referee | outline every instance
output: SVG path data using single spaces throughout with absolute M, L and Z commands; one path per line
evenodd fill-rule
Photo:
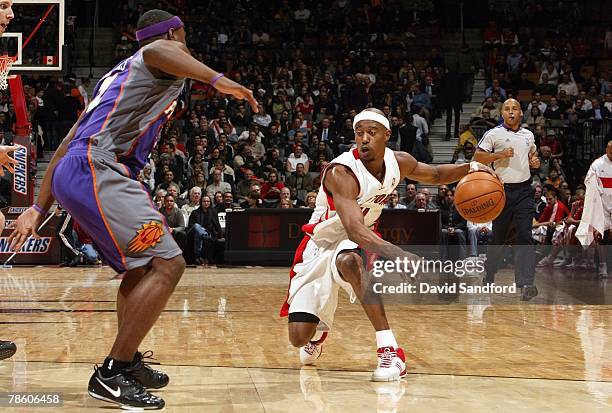
M 517 287 L 521 288 L 521 300 L 527 301 L 539 294 L 534 283 L 535 275 L 535 256 L 532 244 L 532 225 L 534 202 L 530 168 L 538 168 L 540 163 L 538 156 L 533 133 L 527 129 L 520 127 L 523 114 L 519 102 L 514 99 L 508 99 L 503 103 L 502 110 L 503 124 L 486 132 L 479 143 L 473 160 L 485 164 L 491 164 L 504 183 L 506 202 L 502 213 L 493 222 L 493 245 L 489 246 L 485 266 L 486 274 L 485 283 L 493 283 L 504 251 L 504 246 L 511 226 L 513 223 L 516 231 L 515 270 L 515 280 Z

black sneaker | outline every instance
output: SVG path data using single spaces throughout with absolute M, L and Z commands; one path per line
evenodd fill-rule
M 146 388 L 159 389 L 168 385 L 169 381 L 169 376 L 162 372 L 152 369 L 148 364 L 154 364 L 158 365 L 161 363 L 154 361 L 154 360 L 152 351 L 146 351 L 144 354 L 139 352 L 136 353 L 133 364 L 128 368 L 125 371 L 142 384 Z
M 0 360 L 8 359 L 9 358 L 13 356 L 16 352 L 17 348 L 15 344 L 13 342 L 9 341 L 4 341 L 0 340 Z
M 537 296 L 538 295 L 538 291 L 536 286 L 534 285 L 526 285 L 522 287 L 521 301 L 528 301 Z
M 128 409 L 135 408 L 147 410 L 155 410 L 164 408 L 165 404 L 164 400 L 148 392 L 139 382 L 132 378 L 129 374 L 122 372 L 110 378 L 103 378 L 98 371 L 98 367 L 94 366 L 94 372 L 89 381 L 88 390 L 89 395 L 97 399 L 117 404 L 123 409 Z

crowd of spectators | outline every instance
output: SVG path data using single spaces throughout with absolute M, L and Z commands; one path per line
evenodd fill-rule
M 193 252 L 197 261 L 213 261 L 206 239 L 224 240 L 224 214 L 227 209 L 313 207 L 322 171 L 329 161 L 355 144 L 351 118 L 366 106 L 380 107 L 389 118 L 393 129 L 389 147 L 404 150 L 425 162 L 432 161 L 432 151 L 428 141 L 431 125 L 444 111 L 455 116 L 455 130 L 448 115 L 447 139 L 459 139 L 453 162 L 469 162 L 482 132 L 499 124 L 500 104 L 506 96 L 529 97 L 525 102 L 525 123 L 534 129 L 544 162 L 534 175 L 541 184 L 560 185 L 558 177 L 568 177 L 564 162 L 567 145 L 558 132 L 561 124 L 610 117 L 610 69 L 600 71 L 594 56 L 607 44 L 593 46 L 570 30 L 565 34 L 527 20 L 518 26 L 519 17 L 508 12 L 495 17 L 484 31 L 485 63 L 490 79 L 485 101 L 476 109 L 468 125 L 458 125 L 462 103 L 471 99 L 474 72 L 482 65 L 467 46 L 449 59 L 440 47 L 439 11 L 428 2 L 387 1 L 383 2 L 319 1 L 215 1 L 163 0 L 156 6 L 178 14 L 187 24 L 187 43 L 195 57 L 253 90 L 261 106 L 255 115 L 246 104 L 217 92 L 208 85 L 190 81 L 172 120 L 165 126 L 147 164 L 139 178 L 174 225 L 177 241 Z M 57 81 L 34 77 L 25 79 L 29 113 L 36 133 L 39 151 L 54 149 L 88 102 L 89 80 L 69 78 Z M 146 5 L 122 0 L 116 18 L 116 62 L 135 52 L 135 25 Z M 427 193 L 412 193 L 409 184 L 407 194 L 418 208 L 445 207 L 444 198 L 431 200 Z M 4 94 L 0 114 L 1 133 L 10 132 L 15 112 Z M 195 210 L 217 211 L 217 221 L 200 213 L 195 221 L 191 219 Z M 564 179 L 575 189 L 580 176 Z M 401 207 L 403 194 L 397 194 L 395 205 Z

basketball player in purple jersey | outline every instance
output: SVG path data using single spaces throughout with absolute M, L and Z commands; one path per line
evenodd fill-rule
M 144 166 L 162 128 L 172 113 L 187 77 L 209 83 L 221 92 L 247 101 L 257 113 L 257 104 L 250 90 L 224 77 L 192 57 L 185 43 L 186 33 L 181 19 L 162 10 L 149 10 L 138 20 L 137 37 L 141 47 L 134 55 L 120 63 L 102 78 L 95 88 L 92 100 L 55 153 L 44 179 L 36 204 L 19 217 L 15 231 L 11 235 L 11 247 L 17 250 L 36 229 L 55 199 L 68 211 L 93 239 L 108 263 L 119 273 L 125 273 L 117 298 L 118 333 L 109 355 L 100 368 L 96 366 L 89 382 L 89 394 L 94 398 L 118 404 L 124 408 L 162 409 L 165 403 L 161 398 L 150 393 L 146 388 L 160 388 L 168 385 L 169 377 L 146 366 L 138 347 L 159 316 L 182 275 L 185 265 L 181 252 L 162 216 L 153 206 L 150 196 L 135 178 Z
M 10 22 L 14 17 L 12 6 L 13 0 L 0 0 L 0 36 L 4 34 Z M 12 164 L 15 164 L 15 160 L 8 155 L 19 147 L 16 146 L 10 146 L 0 145 L 0 176 L 4 176 L 4 172 L 2 168 L 6 168 L 9 172 L 14 173 Z M 9 341 L 0 340 L 0 360 L 1 360 L 11 357 L 16 351 L 16 346 L 13 342 Z M 5 221 L 4 215 L 0 211 L 0 233 L 4 229 Z

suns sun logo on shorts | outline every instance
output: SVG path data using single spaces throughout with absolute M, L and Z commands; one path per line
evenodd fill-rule
M 128 253 L 141 253 L 159 243 L 163 234 L 163 228 L 161 222 L 151 221 L 151 222 L 142 226 L 137 232 L 136 236 L 128 243 Z

